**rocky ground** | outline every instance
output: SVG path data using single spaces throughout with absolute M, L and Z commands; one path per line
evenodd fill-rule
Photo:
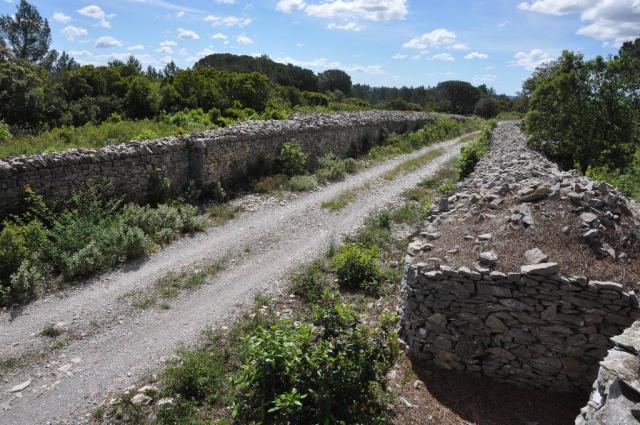
M 539 154 L 524 147 L 524 136 L 517 122 L 502 123 L 495 131 L 491 151 L 481 160 L 472 176 L 459 186 L 451 197 L 441 199 L 439 208 L 422 237 L 416 240 L 414 247 L 423 251 L 421 257 L 427 261 L 445 264 L 453 267 L 468 266 L 498 269 L 504 271 L 519 271 L 521 265 L 554 262 L 560 264 L 560 271 L 566 275 L 584 275 L 593 280 L 615 281 L 635 289 L 640 282 L 640 211 L 637 204 L 606 183 L 597 183 L 578 175 L 575 171 L 565 172 Z
M 104 400 L 106 394 L 122 391 L 162 366 L 164 360 L 173 354 L 177 345 L 195 343 L 204 328 L 224 325 L 244 305 L 251 302 L 256 292 L 277 293 L 290 269 L 319 255 L 333 241 L 354 230 L 371 212 L 397 199 L 401 192 L 412 187 L 458 153 L 459 145 L 457 139 L 390 160 L 370 168 L 339 183 L 326 186 L 317 191 L 289 199 L 253 198 L 244 201 L 245 213 L 225 225 L 176 243 L 146 260 L 94 279 L 63 293 L 37 301 L 12 315 L 5 311 L 0 317 L 0 360 L 6 369 L 2 380 L 3 392 L 0 401 L 2 422 L 11 424 L 84 423 L 93 407 Z M 227 257 L 227 267 L 197 289 L 183 293 L 166 309 L 154 306 L 144 309 L 133 307 L 127 295 L 134 291 L 144 293 L 169 272 L 192 269 Z M 436 148 L 444 149 L 443 155 L 401 178 L 389 181 L 381 177 L 399 164 Z M 340 212 L 333 212 L 320 207 L 321 203 L 353 188 L 361 188 L 356 199 Z M 63 333 L 54 339 L 41 334 L 43 330 L 53 326 Z

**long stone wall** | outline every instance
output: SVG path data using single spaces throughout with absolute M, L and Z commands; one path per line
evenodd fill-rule
M 202 188 L 215 183 L 232 184 L 254 170 L 267 169 L 274 163 L 283 141 L 296 140 L 310 156 L 312 163 L 320 155 L 330 152 L 342 157 L 364 151 L 381 140 L 389 133 L 403 133 L 416 130 L 435 119 L 431 114 L 411 112 L 368 111 L 363 112 L 305 115 L 281 121 L 249 121 L 227 128 L 189 135 L 142 142 L 134 142 L 98 149 L 78 149 L 57 153 L 0 159 L 0 217 L 19 210 L 27 185 L 43 196 L 48 203 L 64 199 L 87 183 L 98 182 L 110 182 L 106 196 L 122 196 L 129 200 L 143 202 L 149 198 L 151 174 L 170 180 L 172 194 L 179 194 L 191 182 Z

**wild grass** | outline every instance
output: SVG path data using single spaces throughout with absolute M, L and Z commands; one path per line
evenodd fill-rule
M 215 226 L 220 226 L 235 218 L 241 211 L 242 213 L 242 208 L 238 206 L 235 206 L 229 203 L 215 203 L 207 208 L 207 214 L 209 218 L 211 223 Z
M 352 202 L 356 200 L 359 192 L 355 189 L 344 191 L 334 198 L 328 201 L 323 202 L 321 205 L 322 208 L 327 209 L 334 211 L 338 211 L 343 209 Z
M 383 175 L 383 179 L 388 180 L 394 180 L 399 176 L 408 174 L 423 166 L 427 163 L 441 156 L 446 152 L 443 149 L 437 148 L 423 154 L 417 157 L 406 160 Z

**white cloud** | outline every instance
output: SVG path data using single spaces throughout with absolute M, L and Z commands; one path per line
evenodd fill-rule
M 70 56 L 75 57 L 88 57 L 92 55 L 92 54 L 90 51 L 86 50 L 83 50 L 79 51 L 70 51 L 68 52 Z
M 137 44 L 129 47 L 127 47 L 128 52 L 129 51 L 144 50 L 145 46 L 142 44 Z
M 181 18 L 185 15 L 185 11 L 184 10 L 180 10 L 176 15 L 176 17 Z
M 462 51 L 471 49 L 465 44 L 463 43 L 456 43 L 452 45 L 451 44 L 450 49 L 456 50 L 460 50 Z
M 456 37 L 455 33 L 442 28 L 440 28 L 428 33 L 426 33 L 421 36 L 411 39 L 403 45 L 404 48 L 423 49 L 430 47 L 439 47 L 443 45 L 455 45 Z
M 84 16 L 92 18 L 99 21 L 100 26 L 104 28 L 111 28 L 110 22 L 106 19 L 115 16 L 113 15 L 107 15 L 101 7 L 97 5 L 90 5 L 78 10 L 78 13 Z
M 447 53 L 440 53 L 442 54 L 437 54 L 432 57 L 431 56 L 431 60 L 448 61 L 453 61 L 455 60 L 453 56 Z
M 52 19 L 57 22 L 64 23 L 68 23 L 71 21 L 71 17 L 64 14 L 65 13 L 59 12 L 55 12 Z
M 562 15 L 574 12 L 579 12 L 594 5 L 599 0 L 536 0 L 531 3 L 527 2 L 523 2 L 518 5 L 518 8 L 522 10 L 554 15 Z
M 392 56 L 392 59 L 400 60 L 402 59 L 406 59 L 407 57 L 407 55 L 399 53 L 397 53 Z
M 168 55 L 173 54 L 173 50 L 171 47 L 167 46 L 163 46 L 158 49 L 155 51 Z
M 279 0 L 276 6 L 276 10 L 286 13 L 292 13 L 295 9 L 302 10 L 307 4 L 302 0 Z
M 473 52 L 464 56 L 465 59 L 470 60 L 476 59 L 480 60 L 487 59 L 489 56 L 487 54 L 479 52 Z
M 491 82 L 496 80 L 497 79 L 497 75 L 491 74 L 485 74 L 481 75 L 477 75 L 473 77 L 473 80 L 479 82 Z
M 572 13 L 580 13 L 581 21 L 585 24 L 577 30 L 577 34 L 608 42 L 618 45 L 625 41 L 635 39 L 640 32 L 640 0 L 537 0 L 530 3 L 528 2 L 521 3 L 518 7 L 522 10 L 552 15 L 564 15 Z
M 95 44 L 95 47 L 100 48 L 109 48 L 118 47 L 122 46 L 122 43 L 116 39 L 110 36 L 103 36 L 98 38 Z
M 365 28 L 363 25 L 353 22 L 349 22 L 345 24 L 341 24 L 331 23 L 327 26 L 328 29 L 332 29 L 349 31 L 353 31 L 357 32 L 361 31 Z
M 229 37 L 222 33 L 215 33 L 209 38 L 216 40 L 227 40 L 228 38 Z
M 187 29 L 179 28 L 177 29 L 178 37 L 178 38 L 183 39 L 187 39 L 196 40 L 200 38 L 200 36 L 194 31 Z
M 160 43 L 160 46 L 177 46 L 177 43 L 174 41 L 169 40 L 165 40 Z
M 235 0 L 214 0 L 215 3 L 220 4 L 229 4 L 227 5 L 235 4 Z
M 308 15 L 322 18 L 335 19 L 361 19 L 375 21 L 400 20 L 405 19 L 408 13 L 407 0 L 326 0 L 318 4 L 309 4 L 304 7 L 304 11 Z
M 408 13 L 407 0 L 325 0 L 319 3 L 309 4 L 302 0 L 280 0 L 276 6 L 276 10 L 286 13 L 291 13 L 295 10 L 300 10 L 310 16 L 328 19 L 353 19 L 377 21 L 398 20 L 405 19 Z
M 201 58 L 212 54 L 216 53 L 212 48 L 208 47 L 197 52 L 197 56 Z
M 319 69 L 321 70 L 328 69 L 341 69 L 348 72 L 359 72 L 374 75 L 384 75 L 386 73 L 383 67 L 379 65 L 344 65 L 337 61 L 328 61 L 323 57 L 311 60 L 299 60 L 286 56 L 288 57 L 277 58 L 273 58 L 274 61 L 281 63 L 290 64 L 303 67 Z
M 538 66 L 553 59 L 548 54 L 540 49 L 534 49 L 529 52 L 519 52 L 514 55 L 514 61 L 511 61 L 512 65 L 524 67 L 526 69 L 530 70 L 534 70 Z
M 246 45 L 253 44 L 253 40 L 245 35 L 239 35 L 236 39 L 236 43 Z
M 70 26 L 66 26 L 62 31 L 63 35 L 70 41 L 74 41 L 79 37 L 88 35 L 88 30 L 82 27 Z
M 210 15 L 205 18 L 205 22 L 211 22 L 215 26 L 228 26 L 230 27 L 237 26 L 241 28 L 246 26 L 251 23 L 251 18 L 242 18 L 234 16 L 221 17 L 214 15 Z

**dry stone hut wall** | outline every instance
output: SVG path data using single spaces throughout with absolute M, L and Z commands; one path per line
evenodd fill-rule
M 477 259 L 455 257 L 459 249 L 445 231 L 470 219 L 497 222 L 525 231 L 535 224 L 531 211 L 544 209 L 545 202 L 562 202 L 568 213 L 575 215 L 581 224 L 569 231 L 580 233 L 595 255 L 622 262 L 631 261 L 628 252 L 637 252 L 638 215 L 636 205 L 608 185 L 596 183 L 573 172 L 564 172 L 538 154 L 525 148 L 523 135 L 517 123 L 502 123 L 494 132 L 491 150 L 479 163 L 473 175 L 456 189 L 455 194 L 441 200 L 425 228 L 409 245 L 400 303 L 402 323 L 401 333 L 413 357 L 447 369 L 454 369 L 518 384 L 553 391 L 587 391 L 593 387 L 592 399 L 579 418 L 578 424 L 635 423 L 620 421 L 599 422 L 609 403 L 624 403 L 626 417 L 640 416 L 640 369 L 637 356 L 640 351 L 639 311 L 637 294 L 616 283 L 562 275 L 558 264 L 549 262 L 543 252 L 531 249 L 531 258 L 515 269 L 501 270 L 496 266 L 499 262 L 495 252 L 486 247 L 491 245 L 492 234 L 466 235 L 461 247 L 475 246 Z M 614 231 L 624 241 L 618 252 L 604 242 L 603 234 Z M 623 234 L 620 225 L 623 215 L 627 221 L 636 221 L 635 233 Z
M 372 145 L 380 142 L 385 135 L 392 132 L 403 133 L 418 129 L 434 119 L 431 114 L 411 112 L 367 111 L 361 112 L 297 116 L 281 121 L 247 121 L 235 126 L 191 135 L 141 142 L 135 142 L 98 149 L 78 149 L 57 153 L 0 159 L 0 217 L 19 209 L 24 195 L 24 189 L 29 186 L 49 202 L 63 200 L 87 183 L 107 181 L 111 184 L 106 196 L 123 196 L 129 200 L 143 202 L 148 199 L 150 192 L 150 176 L 157 172 L 156 178 L 169 178 L 172 194 L 178 194 L 192 181 L 202 188 L 217 182 L 230 183 L 257 168 L 264 168 L 273 163 L 283 142 L 295 139 L 310 156 L 312 162 L 320 155 L 329 152 L 342 156 L 366 150 Z

